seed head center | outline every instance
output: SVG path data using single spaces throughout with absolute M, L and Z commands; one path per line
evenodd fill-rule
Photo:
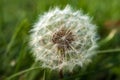
M 63 50 L 70 49 L 70 45 L 75 39 L 74 40 L 74 36 L 72 32 L 72 31 L 64 28 L 61 28 L 61 29 L 55 32 L 52 37 L 52 42 L 55 44 L 57 44 L 57 48 L 61 50 L 62 49 Z

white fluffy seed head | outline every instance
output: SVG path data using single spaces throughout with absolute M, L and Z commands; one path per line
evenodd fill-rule
M 73 11 L 70 6 L 66 6 L 65 9 L 61 10 L 58 8 L 53 9 L 41 16 L 40 17 L 38 21 L 33 27 L 31 30 L 30 45 L 32 48 L 33 53 L 35 57 L 36 61 L 41 61 L 42 63 L 42 67 L 45 67 L 53 69 L 66 69 L 72 71 L 73 68 L 77 65 L 82 66 L 87 63 L 90 62 L 92 55 L 93 57 L 94 51 L 97 46 L 96 42 L 98 38 L 95 36 L 97 36 L 96 31 L 96 26 L 92 24 L 91 25 L 91 20 L 87 15 L 83 15 L 81 11 Z

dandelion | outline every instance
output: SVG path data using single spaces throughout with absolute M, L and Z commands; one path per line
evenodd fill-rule
M 88 15 L 83 15 L 81 11 L 76 11 L 72 10 L 70 6 L 66 6 L 65 9 L 61 10 L 62 9 L 56 8 L 54 9 L 49 11 L 40 17 L 38 21 L 33 27 L 31 30 L 31 38 L 30 45 L 32 48 L 33 54 L 35 57 L 36 61 L 38 61 L 42 62 L 42 67 L 46 67 L 52 69 L 58 69 L 56 70 L 64 69 L 72 71 L 75 66 L 77 65 L 82 67 L 84 65 L 90 62 L 91 60 L 91 58 L 94 54 L 95 49 L 97 46 L 96 42 L 98 38 L 95 36 L 97 36 L 96 31 L 96 26 L 92 24 L 91 25 L 91 20 Z

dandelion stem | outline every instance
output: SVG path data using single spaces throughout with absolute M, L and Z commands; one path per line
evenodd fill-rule
M 59 64 L 61 64 L 63 61 L 65 55 L 65 51 L 63 49 L 59 49 L 61 50 L 58 50 L 60 55 L 60 60 Z M 64 76 L 63 75 L 63 71 L 61 67 L 59 70 L 59 74 L 60 80 L 62 80 Z
M 59 72 L 60 80 L 62 80 L 64 76 L 63 75 L 63 70 L 61 68 Z

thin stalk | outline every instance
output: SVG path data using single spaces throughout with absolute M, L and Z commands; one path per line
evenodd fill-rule
M 61 68 L 59 72 L 60 80 L 62 80 L 64 78 L 63 74 L 63 70 Z
M 62 63 L 65 56 L 65 50 L 64 49 L 60 49 L 58 50 L 60 57 L 59 65 L 60 64 Z M 59 69 L 59 74 L 60 80 L 62 80 L 64 77 L 62 68 Z
M 116 49 L 111 49 L 105 50 L 97 51 L 94 53 L 109 53 L 116 52 L 120 52 L 120 48 Z
M 33 70 L 40 69 L 42 68 L 38 67 L 33 67 L 35 68 L 30 68 L 22 71 L 14 74 L 6 79 L 6 80 L 10 80 L 13 79 L 13 78 L 25 73 L 26 73 Z

